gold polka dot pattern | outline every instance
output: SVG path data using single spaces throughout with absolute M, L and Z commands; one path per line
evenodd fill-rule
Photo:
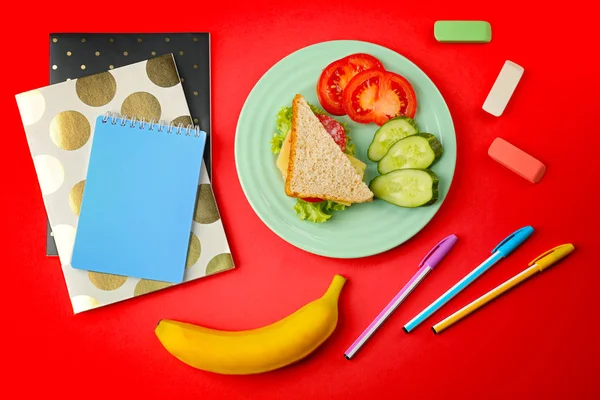
M 73 186 L 70 191 L 69 196 L 69 205 L 72 211 L 76 216 L 80 215 L 81 204 L 84 191 L 85 183 L 84 179 Z
M 110 72 L 106 72 L 101 73 L 77 79 L 76 84 L 76 92 L 81 101 L 87 105 L 94 107 L 99 107 L 108 104 L 114 97 L 116 93 L 117 87 L 116 81 Z M 81 69 L 85 69 L 84 65 Z
M 90 137 L 91 131 L 90 123 L 84 115 L 76 111 L 70 110 L 61 112 L 54 117 L 50 124 L 50 138 L 56 146 L 64 150 L 69 150 L 69 151 L 78 149 L 85 145 Z
M 201 251 L 201 243 L 198 237 L 194 233 L 190 233 L 190 238 L 187 256 L 186 265 L 186 269 L 192 266 L 197 262 L 200 257 Z
M 185 127 L 192 124 L 192 120 L 191 117 L 186 115 L 187 116 L 180 116 L 176 118 L 171 122 L 174 126 L 179 126 L 177 125 L 181 124 Z
M 158 57 L 148 60 L 146 66 L 146 73 L 151 81 L 158 86 L 163 87 L 171 87 L 177 85 L 180 81 L 172 55 L 168 54 L 163 56 Z
M 128 96 L 124 101 L 121 107 L 121 114 L 129 117 L 130 118 L 134 117 L 138 119 L 145 119 L 147 122 L 153 119 L 156 121 L 160 120 L 161 114 L 161 106 L 156 97 L 149 93 L 145 92 L 137 92 Z
M 134 292 L 134 296 L 138 296 L 153 292 L 159 290 L 172 286 L 172 283 L 158 281 L 154 281 L 145 279 L 141 279 L 135 287 Z
M 216 273 L 234 268 L 234 265 L 232 257 L 230 253 L 223 253 L 217 255 L 211 259 L 207 266 L 206 271 L 206 275 L 211 275 Z
M 88 277 L 91 283 L 96 287 L 102 290 L 108 291 L 112 291 L 117 289 L 122 286 L 126 282 L 128 278 L 124 276 L 114 275 L 113 274 L 101 273 L 89 271 L 88 273 Z
M 216 222 L 220 218 L 212 190 L 210 184 L 201 184 L 197 193 L 196 204 L 193 220 L 202 224 L 210 224 Z

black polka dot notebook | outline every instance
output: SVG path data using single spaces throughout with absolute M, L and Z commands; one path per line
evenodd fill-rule
M 96 122 L 99 116 L 109 113 L 118 113 L 139 121 L 165 121 L 161 125 L 172 126 L 175 131 L 189 123 L 191 113 L 173 55 L 168 54 L 120 67 L 79 78 L 72 78 L 56 84 L 19 94 L 16 98 L 44 203 L 57 247 L 62 269 L 75 313 L 106 305 L 171 286 L 172 282 L 145 279 L 118 274 L 72 268 L 73 250 L 78 237 L 77 227 L 84 208 L 88 168 L 93 150 Z M 182 235 L 186 249 L 183 281 L 187 282 L 233 268 L 233 261 L 224 229 L 211 187 L 211 182 L 202 157 L 202 150 L 198 150 L 198 160 L 201 166 L 197 185 L 187 198 L 190 204 L 195 204 L 189 223 L 190 233 Z M 137 217 L 136 239 L 150 244 L 145 235 L 150 233 L 143 228 L 143 222 L 152 221 L 159 217 L 146 211 Z M 91 241 L 111 234 L 110 229 L 119 229 L 116 222 L 90 233 Z M 154 251 L 153 245 L 143 246 L 131 255 Z M 146 183 L 144 191 L 157 189 Z M 121 158 L 131 153 L 122 150 Z M 106 213 L 107 221 L 112 217 Z
M 50 35 L 50 83 L 55 84 L 124 66 L 151 58 L 171 53 L 173 54 L 192 118 L 183 117 L 178 121 L 186 125 L 192 122 L 208 134 L 204 155 L 205 165 L 210 177 L 211 171 L 211 148 L 210 144 L 211 122 L 210 85 L 210 38 L 208 33 L 164 33 L 125 34 L 58 33 Z M 59 255 L 48 223 L 47 236 L 47 255 L 54 256 Z

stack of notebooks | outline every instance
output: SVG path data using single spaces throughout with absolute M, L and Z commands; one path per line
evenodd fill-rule
M 210 183 L 210 147 L 208 140 L 210 130 L 209 35 L 199 34 L 54 34 L 50 36 L 51 60 L 51 86 L 23 93 L 16 97 L 49 220 L 48 255 L 58 254 L 75 313 L 109 304 L 233 268 L 233 261 Z

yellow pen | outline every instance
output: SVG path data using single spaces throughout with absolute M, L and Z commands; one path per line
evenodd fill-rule
M 441 332 L 501 295 L 529 278 L 539 272 L 544 270 L 568 255 L 574 250 L 573 244 L 563 244 L 545 252 L 529 263 L 529 267 L 523 271 L 469 304 L 433 326 L 432 329 L 436 334 Z

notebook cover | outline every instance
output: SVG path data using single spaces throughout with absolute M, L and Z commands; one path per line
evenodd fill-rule
M 98 116 L 96 120 L 85 186 L 85 194 L 82 201 L 71 264 L 74 268 L 167 282 L 180 283 L 183 279 L 197 188 L 206 138 L 206 133 L 198 129 L 158 125 L 114 117 Z
M 53 84 L 105 71 L 111 67 L 116 68 L 133 63 L 142 61 L 155 56 L 173 53 L 194 123 L 208 134 L 204 155 L 205 165 L 211 177 L 211 154 L 210 139 L 211 125 L 210 92 L 210 37 L 208 33 L 173 33 L 159 34 L 153 33 L 135 34 L 96 34 L 58 33 L 50 35 L 50 83 Z M 57 255 L 56 247 L 48 227 L 47 244 L 47 255 Z
M 109 304 L 170 286 L 171 283 L 100 273 L 82 271 L 71 267 L 71 257 L 88 164 L 95 118 L 107 112 L 126 114 L 140 118 L 170 121 L 190 114 L 172 55 L 167 55 L 80 79 L 65 82 L 20 94 L 16 96 L 46 209 L 52 228 L 68 290 L 75 312 Z M 221 220 L 213 196 L 207 171 L 203 163 L 197 192 L 184 281 L 188 281 L 228 269 L 233 268 L 233 262 Z

